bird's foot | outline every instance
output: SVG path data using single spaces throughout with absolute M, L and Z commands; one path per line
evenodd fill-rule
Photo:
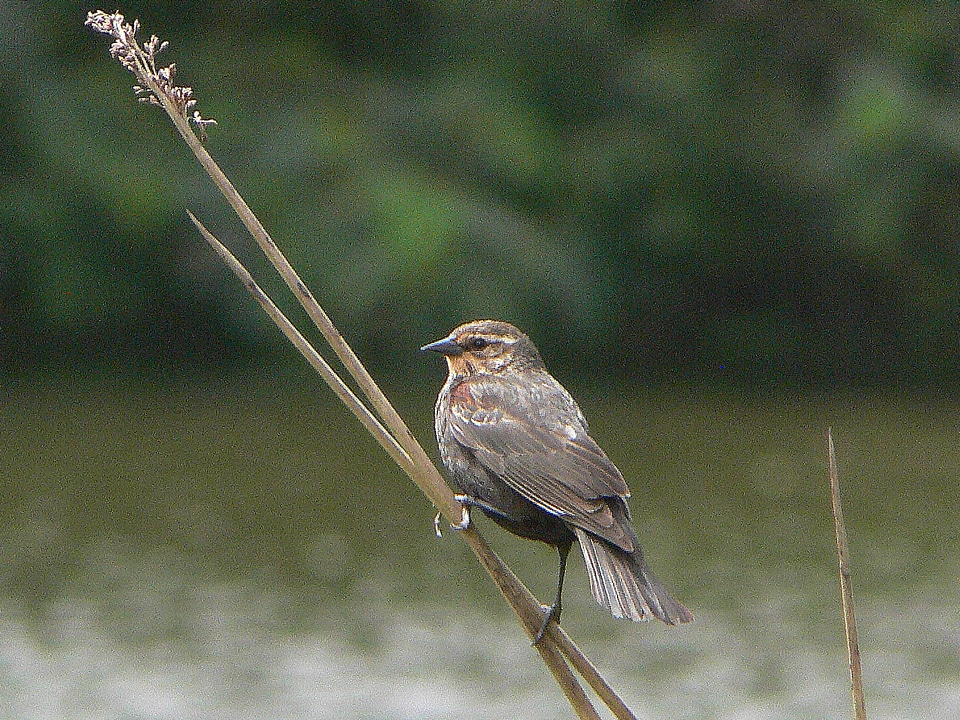
M 555 605 L 549 606 L 544 605 L 540 606 L 544 609 L 544 617 L 540 628 L 532 644 L 535 646 L 541 642 L 545 634 L 548 625 L 552 621 L 559 625 L 561 613 L 561 609 L 559 605 Z
M 456 531 L 462 531 L 470 528 L 471 520 L 469 506 L 465 504 L 461 503 L 461 518 L 459 522 L 455 523 L 451 523 L 450 528 Z M 442 538 L 441 523 L 442 513 L 438 512 L 435 516 L 434 521 L 434 530 L 438 538 Z M 459 500 L 460 496 L 455 497 Z
M 468 529 L 472 522 L 470 514 L 470 510 L 469 506 L 464 504 L 461 501 L 461 518 L 459 522 L 451 525 L 451 529 L 461 531 Z M 455 496 L 459 503 L 460 496 Z

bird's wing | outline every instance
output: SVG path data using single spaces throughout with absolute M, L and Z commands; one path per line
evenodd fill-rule
M 623 476 L 588 433 L 580 410 L 569 394 L 550 375 L 542 374 L 535 382 L 522 384 L 487 375 L 467 378 L 450 390 L 450 428 L 457 442 L 472 452 L 479 462 L 518 492 L 541 508 L 628 551 L 634 551 L 632 532 L 622 513 L 613 514 L 609 501 L 619 504 L 630 494 Z

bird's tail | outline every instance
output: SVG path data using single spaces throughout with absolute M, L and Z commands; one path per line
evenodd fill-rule
M 671 625 L 693 621 L 693 614 L 671 596 L 647 567 L 638 547 L 634 553 L 628 553 L 578 528 L 574 528 L 584 557 L 593 596 L 600 605 L 606 608 L 616 617 L 642 621 L 654 616 Z

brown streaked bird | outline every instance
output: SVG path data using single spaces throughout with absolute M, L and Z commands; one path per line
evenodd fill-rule
M 587 423 L 576 401 L 548 372 L 533 341 L 515 327 L 502 321 L 482 320 L 460 325 L 445 338 L 422 347 L 445 355 L 449 373 L 435 406 L 435 426 L 441 458 L 461 494 L 456 497 L 466 508 L 476 507 L 504 528 L 521 537 L 542 541 L 557 548 L 560 558 L 556 601 L 546 612 L 538 641 L 551 620 L 560 621 L 563 582 L 568 554 L 574 541 L 579 543 L 586 565 L 593 598 L 616 617 L 640 621 L 655 617 L 671 625 L 693 621 L 692 613 L 672 597 L 647 567 L 631 522 L 626 500 L 630 494 L 622 474 L 590 436 Z

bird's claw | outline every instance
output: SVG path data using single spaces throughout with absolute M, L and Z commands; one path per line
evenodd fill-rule
M 466 496 L 463 496 L 458 495 L 454 498 L 461 503 L 461 518 L 459 522 L 451 525 L 451 529 L 461 531 L 468 529 L 471 523 L 470 507 L 460 499 Z
M 456 531 L 462 531 L 470 528 L 471 520 L 469 506 L 461 504 L 461 518 L 459 522 L 455 523 L 451 523 L 450 528 Z M 442 538 L 441 524 L 442 512 L 437 512 L 433 521 L 435 533 L 438 538 Z M 454 496 L 459 500 L 462 496 Z
M 533 646 L 538 645 L 542 640 L 551 621 L 555 621 L 559 626 L 560 618 L 560 609 L 557 605 L 547 606 L 543 605 L 542 607 L 545 611 L 543 620 L 541 626 L 532 643 Z

